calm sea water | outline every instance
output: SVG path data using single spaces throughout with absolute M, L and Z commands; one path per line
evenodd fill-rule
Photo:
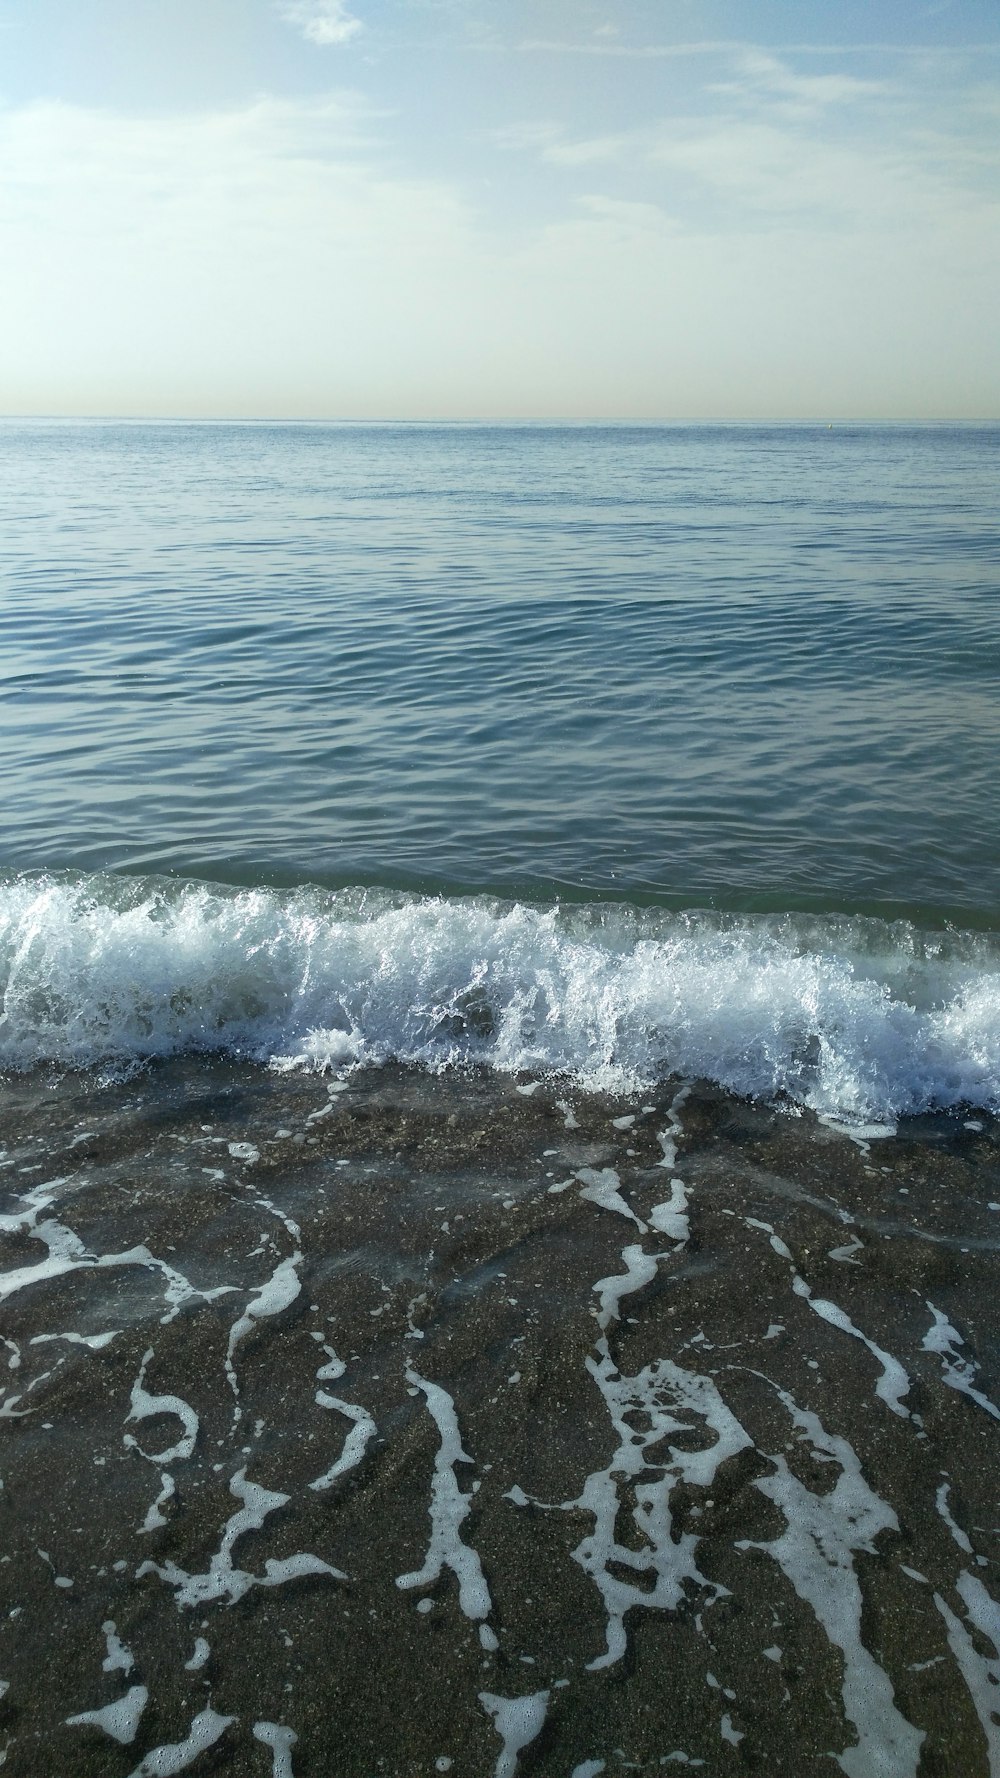
M 109 917 L 157 902 L 159 923 L 249 904 L 203 884 L 270 892 L 266 919 L 287 935 L 289 906 L 366 925 L 400 907 L 444 922 L 446 951 L 474 896 L 522 903 L 529 922 L 557 904 L 560 939 L 614 930 L 615 955 L 673 940 L 693 908 L 699 933 L 738 930 L 760 978 L 759 944 L 849 961 L 879 953 L 882 984 L 928 938 L 992 968 L 1000 856 L 997 494 L 998 427 L 631 427 L 6 423 L 1 427 L 4 699 L 0 744 L 8 946 L 16 957 L 32 918 L 58 930 L 63 959 L 34 972 L 18 1018 L 47 983 L 62 1009 L 38 1012 L 37 1054 L 48 1054 L 90 990 L 59 973 L 85 895 Z M 481 993 L 490 945 L 463 938 L 457 992 Z M 938 986 L 902 994 L 911 1011 L 942 1002 Z M 160 960 L 162 981 L 185 995 L 186 968 Z M 332 1022 L 312 1006 L 318 1028 L 353 1027 L 354 1010 Z M 798 1033 L 794 1055 L 814 1053 L 816 1032 Z M 358 884 L 380 892 L 359 905 L 346 891 Z

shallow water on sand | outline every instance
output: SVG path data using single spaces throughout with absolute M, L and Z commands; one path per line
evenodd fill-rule
M 937 1771 L 987 1778 L 997 1755 L 996 1469 L 1000 1423 L 994 1319 L 1000 1153 L 994 1121 L 937 1118 L 870 1141 L 673 1081 L 646 1100 L 556 1093 L 534 1083 L 383 1068 L 331 1083 L 205 1059 L 171 1062 L 117 1087 L 43 1075 L 12 1082 L 0 1112 L 0 1304 L 3 1316 L 0 1746 L 15 1777 L 142 1778 L 190 1766 L 245 1778 L 554 1772 L 766 1769 L 793 1778 Z

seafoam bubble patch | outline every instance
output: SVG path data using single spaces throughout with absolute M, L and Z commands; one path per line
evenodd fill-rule
M 1000 949 L 989 935 L 932 934 L 860 917 L 756 919 L 609 907 L 558 908 L 356 891 L 228 891 L 200 883 L 65 877 L 21 877 L 0 887 L 0 1061 L 19 1069 L 44 1061 L 125 1068 L 153 1057 L 204 1049 L 249 1054 L 280 1067 L 341 1068 L 393 1058 L 436 1069 L 458 1062 L 482 1063 L 508 1073 L 554 1074 L 593 1088 L 630 1092 L 670 1072 L 713 1079 L 737 1093 L 787 1098 L 852 1127 L 882 1128 L 903 1113 L 968 1103 L 1000 1109 Z

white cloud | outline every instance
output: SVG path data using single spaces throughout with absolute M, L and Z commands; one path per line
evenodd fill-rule
M 737 57 L 737 79 L 709 86 L 709 91 L 755 101 L 759 99 L 783 101 L 801 117 L 817 114 L 827 107 L 882 97 L 890 90 L 885 82 L 859 78 L 841 73 L 803 75 L 795 72 L 784 62 L 774 55 L 755 48 L 748 48 Z
M 582 139 L 574 142 L 554 142 L 544 147 L 543 152 L 546 159 L 552 163 L 567 166 L 584 166 L 617 158 L 631 145 L 627 133 Z
M 737 40 L 703 40 L 670 44 L 650 44 L 628 45 L 596 32 L 594 38 L 584 41 L 532 38 L 521 40 L 516 47 L 526 53 L 563 54 L 573 56 L 590 56 L 632 59 L 653 59 L 682 60 L 687 58 L 710 57 L 744 49 L 745 45 Z
M 283 19 L 301 30 L 307 39 L 319 45 L 333 45 L 345 43 L 362 31 L 362 22 L 348 11 L 345 0 L 282 0 L 279 10 Z
M 386 125 L 354 95 L 276 101 L 194 115 L 135 118 L 55 103 L 0 110 L 0 264 L 18 271 L 0 281 L 0 336 L 12 344 L 3 397 L 8 411 L 367 416 L 526 414 L 683 416 L 989 414 L 1000 404 L 1000 342 L 995 325 L 1000 259 L 996 198 L 936 141 L 922 155 L 747 116 L 676 118 L 625 134 L 614 158 L 580 153 L 576 201 L 565 193 L 573 168 L 547 173 L 548 125 L 534 136 L 538 181 L 553 180 L 541 210 L 488 224 L 468 194 L 485 203 L 482 181 L 400 175 L 393 145 L 375 137 Z
M 551 122 L 538 120 L 512 123 L 489 132 L 489 140 L 502 150 L 521 151 L 544 150 L 559 140 L 561 133 L 559 126 Z
M 795 224 L 810 236 L 825 229 L 877 231 L 888 239 L 913 225 L 932 233 L 958 216 L 977 214 L 984 229 L 996 230 L 1000 216 L 1000 152 L 994 123 L 1000 112 L 1000 86 L 963 66 L 948 80 L 939 62 L 887 80 L 863 79 L 842 72 L 805 73 L 770 51 L 743 45 L 726 56 L 728 78 L 665 96 L 660 118 L 648 118 L 616 132 L 576 136 L 551 120 L 534 128 L 524 122 L 507 142 L 569 172 L 605 166 L 617 197 L 658 204 L 696 233 Z

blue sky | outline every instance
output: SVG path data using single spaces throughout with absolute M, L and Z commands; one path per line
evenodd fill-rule
M 0 408 L 7 413 L 233 414 L 326 417 L 590 416 L 668 418 L 998 417 L 1000 408 L 1000 17 L 994 0 L 796 0 L 84 0 L 0 0 Z

